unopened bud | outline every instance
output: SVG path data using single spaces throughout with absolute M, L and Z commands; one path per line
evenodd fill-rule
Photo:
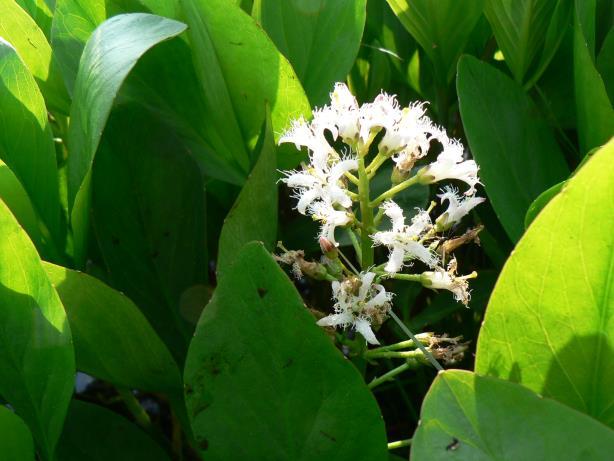
M 391 176 L 391 181 L 393 185 L 396 185 L 408 179 L 410 172 L 409 170 L 405 171 L 400 170 L 396 165 L 393 169 Z
M 336 258 L 337 252 L 337 247 L 330 240 L 323 236 L 320 236 L 319 241 L 320 247 L 323 254 L 332 259 Z

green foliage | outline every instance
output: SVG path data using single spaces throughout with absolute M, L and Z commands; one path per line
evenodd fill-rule
M 35 248 L 4 203 L 0 201 L 0 302 L 3 308 L 0 312 L 0 338 L 2 346 L 0 350 L 0 393 L 12 406 L 28 425 L 44 459 L 52 459 L 55 446 L 61 432 L 64 418 L 72 392 L 75 369 L 70 330 L 60 299 L 47 278 Z
M 501 377 L 520 383 L 536 392 L 559 401 L 614 427 L 614 408 L 611 390 L 614 385 L 614 322 L 614 305 L 612 271 L 614 240 L 611 230 L 614 223 L 614 212 L 611 193 L 614 182 L 610 167 L 614 153 L 614 144 L 610 142 L 593 156 L 536 218 L 506 264 L 491 298 L 478 344 L 476 367 L 478 373 Z
M 328 95 L 335 82 L 343 80 L 351 69 L 360 45 L 366 18 L 366 0 L 351 1 L 339 0 L 318 0 L 310 2 L 299 0 L 278 1 L 274 0 L 254 0 L 252 15 L 260 23 L 281 53 L 288 58 L 299 77 L 312 106 L 319 106 L 327 102 Z
M 611 1 L 597 0 L 0 0 L 0 459 L 83 460 L 253 459 L 354 460 L 407 459 L 413 430 L 412 459 L 608 459 L 614 448 L 614 295 L 613 284 L 614 36 Z M 378 149 L 386 131 L 369 140 L 358 157 L 363 165 L 329 185 L 325 171 L 309 171 L 306 178 L 351 192 L 351 207 L 335 203 L 313 220 L 296 212 L 296 191 L 277 170 L 295 168 L 308 157 L 291 143 L 276 145 L 294 121 L 319 115 L 325 140 L 346 159 L 353 155 L 334 134 L 339 125 L 312 108 L 322 108 L 336 82 L 346 82 L 360 105 L 383 92 L 396 95 L 400 106 L 422 107 L 441 130 L 427 153 L 418 149 L 405 172 Z M 477 195 L 489 199 L 456 223 L 419 239 L 466 278 L 453 276 L 473 290 L 468 309 L 423 281 L 421 261 L 411 261 L 412 274 L 390 277 L 379 263 L 388 255 L 388 247 L 371 249 L 372 235 L 392 225 L 376 205 L 394 196 L 408 226 L 418 207 L 440 217 L 447 209 L 425 171 L 445 147 L 444 133 L 463 142 L 463 160 L 475 160 L 480 168 Z M 371 325 L 383 348 L 373 351 L 356 330 L 356 316 L 368 298 L 357 301 L 350 326 L 334 331 L 314 325 L 333 311 L 330 280 L 358 282 L 353 267 L 378 273 L 376 283 L 388 292 L 400 321 Z M 430 352 L 469 371 L 447 371 L 437 377 L 400 323 L 416 331 Z M 338 229 L 336 250 L 317 238 L 318 226 L 347 219 L 351 228 Z M 278 266 L 278 260 L 304 276 L 293 284 Z M 391 192 L 391 185 L 421 176 L 401 191 Z M 291 251 L 271 258 L 278 239 Z
M 0 443 L 0 451 L 5 459 L 10 460 L 29 460 L 34 459 L 34 444 L 28 427 L 19 416 L 4 407 L 0 407 Z
M 244 248 L 218 286 L 212 299 L 202 315 L 189 351 L 185 370 L 186 402 L 197 442 L 204 456 L 213 460 L 225 460 L 234 457 L 260 459 L 351 460 L 356 459 L 383 460 L 387 458 L 384 427 L 375 402 L 356 370 L 344 359 L 324 333 L 317 327 L 291 283 L 261 244 L 251 243 Z M 241 444 L 229 444 L 227 440 L 240 440 Z M 228 325 L 233 327 L 233 336 L 228 335 Z
M 435 380 L 425 399 L 422 411 L 423 421 L 414 437 L 412 447 L 412 459 L 447 460 L 451 459 L 466 460 L 528 459 L 552 460 L 575 459 L 608 460 L 614 447 L 614 431 L 596 421 L 557 402 L 539 396 L 521 386 L 497 379 L 479 376 L 466 371 L 452 370 L 440 374 Z
M 502 224 L 513 241 L 517 241 L 523 233 L 524 217 L 529 206 L 540 193 L 569 175 L 569 171 L 562 154 L 546 123 L 540 116 L 530 99 L 523 93 L 522 88 L 496 69 L 468 55 L 459 61 L 457 86 L 460 104 L 460 110 L 469 144 L 473 154 L 480 167 L 481 176 L 489 198 Z

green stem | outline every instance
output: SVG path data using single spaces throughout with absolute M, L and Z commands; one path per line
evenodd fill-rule
M 352 174 L 350 172 L 346 172 L 345 175 L 346 178 L 355 185 L 358 186 L 359 182 L 358 178 L 357 178 Z
M 409 363 L 406 362 L 401 365 L 389 371 L 383 375 L 374 379 L 368 384 L 368 389 L 372 389 L 381 384 L 387 381 L 391 380 L 396 376 L 406 370 L 410 369 L 411 367 Z
M 425 356 L 438 371 L 443 371 L 443 368 L 426 348 L 397 316 L 394 311 L 390 310 L 389 314 L 393 319 L 399 326 L 403 332 L 411 338 L 418 347 L 424 354 Z
M 389 351 L 382 351 L 365 353 L 365 357 L 369 359 L 390 358 L 413 359 L 419 360 L 423 360 L 424 354 L 421 350 L 399 351 L 395 351 L 391 350 Z
M 416 175 L 402 182 L 383 193 L 371 202 L 370 204 L 373 208 L 377 206 L 382 202 L 393 197 L 398 193 L 415 184 L 419 182 L 419 177 Z
M 361 234 L 361 248 L 362 252 L 361 265 L 363 269 L 373 265 L 374 259 L 374 251 L 369 233 L 369 229 L 373 228 L 373 209 L 370 202 L 369 191 L 369 179 L 365 169 L 364 156 L 359 156 L 358 163 L 358 168 L 359 186 L 358 184 L 362 225 Z
M 409 348 L 413 348 L 417 347 L 413 340 L 407 340 L 389 345 L 383 346 L 377 348 L 369 349 L 365 354 L 366 357 L 368 357 L 372 354 L 379 352 L 388 351 L 401 350 Z M 427 345 L 430 343 L 431 333 L 420 333 L 415 336 L 421 343 Z
M 412 439 L 407 439 L 398 441 L 388 443 L 387 448 L 388 446 L 388 450 L 391 450 L 406 447 L 411 445 L 412 441 Z
M 120 397 L 129 411 L 131 413 L 138 425 L 150 432 L 152 428 L 152 424 L 149 416 L 134 395 L 130 389 L 118 387 L 117 390 Z
M 368 174 L 369 179 L 373 178 L 379 168 L 388 158 L 389 157 L 378 152 L 376 156 L 368 166 L 366 167 L 366 171 Z
M 348 228 L 346 228 L 347 231 L 356 254 L 357 259 L 362 268 L 362 254 L 360 244 L 356 235 L 352 229 Z
M 396 273 L 398 274 L 388 274 L 389 278 L 393 278 L 397 280 L 400 280 L 409 281 L 421 283 L 422 282 L 422 278 L 421 274 L 400 274 Z

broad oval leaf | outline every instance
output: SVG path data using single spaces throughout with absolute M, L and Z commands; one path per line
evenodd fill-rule
M 210 142 L 215 149 L 228 149 L 233 152 L 243 169 L 245 177 L 250 165 L 248 153 L 255 144 L 265 118 L 265 103 L 269 104 L 273 129 L 276 138 L 289 126 L 291 119 L 311 113 L 309 102 L 292 67 L 257 23 L 239 7 L 226 0 L 181 0 L 186 21 L 190 27 L 188 31 L 192 47 L 194 63 L 201 82 L 207 106 L 207 119 L 221 139 Z M 297 155 L 279 161 L 285 167 L 296 165 L 301 158 Z
M 589 417 L 555 401 L 543 398 L 519 385 L 488 377 L 481 377 L 467 371 L 451 370 L 440 373 L 432 385 L 423 403 L 420 425 L 412 440 L 411 459 L 432 461 L 445 460 L 487 461 L 504 460 L 541 460 L 545 461 L 572 460 L 609 460 L 614 449 L 614 431 Z
M 278 207 L 278 199 L 276 161 L 276 153 L 269 112 L 267 116 L 256 151 L 259 152 L 258 160 L 247 180 L 231 210 L 225 218 L 220 237 L 217 266 L 217 274 L 219 278 L 229 268 L 245 244 L 255 240 L 263 242 L 269 250 L 273 249 L 277 235 Z
M 253 6 L 252 15 L 263 27 L 281 52 L 288 58 L 297 74 L 313 106 L 325 104 L 335 82 L 344 80 L 352 67 L 360 45 L 366 18 L 366 0 L 314 0 L 307 2 L 300 0 L 256 0 Z
M 0 393 L 27 423 L 44 458 L 50 460 L 60 433 L 72 392 L 75 372 L 74 357 L 69 326 L 60 300 L 47 277 L 35 248 L 4 203 L 0 200 L 0 307 Z
M 470 56 L 463 56 L 459 62 L 457 85 L 461 116 L 471 151 L 480 168 L 480 175 L 490 200 L 509 237 L 516 242 L 524 231 L 524 219 L 527 209 L 538 195 L 551 186 L 565 179 L 570 172 L 550 129 L 519 85 L 493 67 Z
M 348 460 L 366 459 L 376 461 L 387 459 L 385 430 L 376 402 L 352 364 L 343 358 L 323 331 L 318 327 L 290 281 L 261 244 L 251 243 L 245 247 L 232 267 L 220 281 L 211 301 L 205 309 L 190 347 L 184 375 L 186 401 L 196 439 L 204 456 L 211 460 L 244 459 Z
M 566 181 L 562 181 L 549 188 L 540 194 L 532 203 L 529 207 L 525 216 L 524 224 L 525 228 L 528 228 L 535 218 L 541 211 L 550 201 L 550 200 L 560 192 L 564 186 Z
M 170 461 L 169 457 L 160 446 L 149 437 L 146 433 L 122 416 L 97 405 L 77 400 L 73 400 L 70 406 L 62 436 L 58 445 L 58 460 L 65 461 Z
M 0 38 L 0 113 L 0 157 L 16 176 L 27 192 L 35 208 L 54 239 L 45 243 L 45 247 L 49 247 L 45 254 L 53 254 L 55 248 L 63 248 L 59 191 L 59 182 L 56 161 L 56 155 L 44 100 L 32 75 L 11 44 Z
M 440 83 L 445 85 L 452 80 L 456 71 L 456 63 L 464 49 L 471 34 L 482 14 L 484 0 L 461 1 L 453 0 L 387 0 L 391 8 L 408 31 L 417 41 L 434 64 L 436 77 Z
M 121 387 L 139 389 L 152 392 L 176 392 L 181 389 L 181 378 L 177 366 L 168 350 L 136 306 L 124 295 L 114 290 L 100 281 L 86 274 L 48 263 L 43 263 L 43 267 L 59 295 L 65 308 L 73 337 L 77 369 Z
M 201 174 L 193 160 L 171 130 L 137 106 L 129 104 L 116 109 L 112 113 L 96 159 L 92 177 L 92 221 L 101 255 L 109 272 L 112 285 L 126 293 L 143 313 L 172 353 L 177 363 L 183 364 L 190 336 L 206 300 L 193 301 L 186 293 L 203 293 L 207 277 L 206 224 L 205 193 Z M 113 182 L 110 188 L 109 177 Z
M 88 192 L 87 188 L 89 173 L 113 103 L 124 80 L 139 58 L 149 49 L 162 41 L 172 38 L 184 31 L 186 27 L 183 23 L 154 15 L 141 13 L 117 15 L 106 21 L 97 28 L 88 41 L 82 55 L 76 80 L 70 117 L 71 121 L 68 136 L 68 146 L 70 154 L 68 158 L 68 201 L 70 209 L 74 208 L 79 215 L 72 218 L 80 226 L 76 241 L 78 261 L 84 245 L 85 221 L 84 215 L 87 211 Z
M 476 369 L 478 373 L 506 378 L 588 414 L 614 428 L 614 258 L 614 212 L 612 162 L 614 158 L 614 140 L 596 153 L 565 185 L 562 191 L 542 210 L 519 243 L 504 268 L 491 297 L 477 347 Z
M 537 80 L 554 55 L 567 29 L 572 10 L 572 2 L 568 0 L 486 0 L 484 12 L 492 27 L 493 33 L 516 82 L 520 84 L 524 83 L 526 75 L 530 75 L 531 84 Z
M 574 34 L 574 77 L 577 125 L 581 154 L 583 155 L 593 148 L 605 144 L 614 133 L 614 109 L 608 95 L 604 82 L 595 65 L 595 19 L 596 9 L 595 0 L 576 0 Z M 610 56 L 609 61 L 614 60 L 614 56 Z
M 9 41 L 17 50 L 20 56 L 36 80 L 45 99 L 50 108 L 68 115 L 69 107 L 68 94 L 64 85 L 56 60 L 53 55 L 51 48 L 43 32 L 29 14 L 13 0 L 0 0 L 0 8 L 2 19 L 0 23 L 0 36 Z
M 0 406 L 0 453 L 3 459 L 10 461 L 29 461 L 35 459 L 34 448 L 32 436 L 27 426 L 21 418 L 4 406 Z

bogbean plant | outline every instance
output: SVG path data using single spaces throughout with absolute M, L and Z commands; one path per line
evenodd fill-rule
M 310 216 L 321 225 L 318 239 L 322 254 L 321 261 L 305 261 L 303 250 L 288 250 L 280 243 L 281 253 L 275 257 L 279 262 L 290 266 L 295 276 L 329 281 L 332 287 L 333 313 L 318 319 L 317 324 L 326 328 L 339 328 L 358 333 L 371 345 L 381 345 L 375 332 L 391 316 L 409 337 L 408 341 L 369 350 L 362 348 L 358 352 L 370 359 L 381 357 L 399 357 L 407 362 L 386 375 L 386 380 L 417 363 L 430 363 L 440 370 L 439 358 L 452 362 L 462 355 L 466 347 L 453 339 L 425 334 L 417 338 L 392 311 L 393 294 L 382 285 L 388 279 L 417 283 L 434 290 L 449 290 L 458 302 L 468 306 L 470 298 L 469 280 L 477 276 L 476 271 L 466 275 L 457 274 L 458 261 L 445 244 L 455 240 L 453 230 L 462 218 L 486 199 L 476 196 L 476 187 L 479 183 L 478 166 L 474 160 L 466 159 L 463 146 L 459 141 L 448 136 L 445 129 L 433 123 L 426 113 L 426 103 L 416 102 L 402 109 L 394 96 L 382 92 L 371 102 L 360 105 L 344 83 L 337 83 L 330 95 L 330 104 L 314 110 L 311 122 L 301 118 L 292 122 L 291 128 L 281 136 L 279 143 L 293 143 L 297 149 L 307 148 L 309 160 L 296 170 L 284 171 L 282 180 L 293 192 L 298 213 Z M 406 216 L 404 210 L 394 201 L 397 194 L 417 184 L 440 186 L 439 203 L 432 202 L 427 209 L 415 209 L 412 216 Z M 394 163 L 389 189 L 374 198 L 370 192 L 370 185 L 377 172 L 387 162 Z M 342 231 L 347 233 L 355 253 L 354 258 L 340 250 L 337 237 Z M 386 247 L 387 259 L 382 262 L 375 260 L 376 247 Z M 440 149 L 434 161 L 418 166 L 417 162 L 429 157 L 436 148 Z M 467 187 L 461 192 L 453 185 L 441 184 L 454 179 Z M 351 261 L 358 261 L 358 269 Z

